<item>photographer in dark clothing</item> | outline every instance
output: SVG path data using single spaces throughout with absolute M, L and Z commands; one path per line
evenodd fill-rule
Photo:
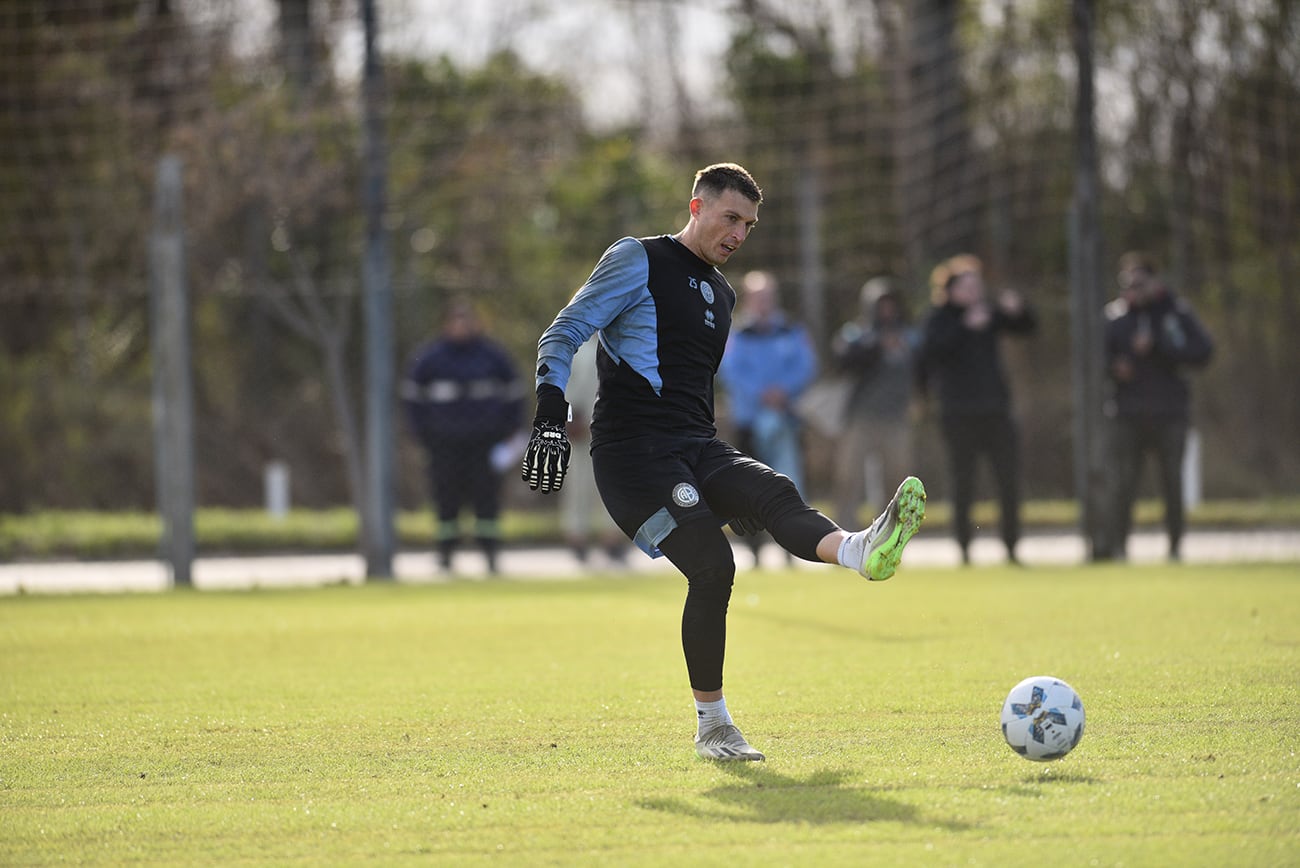
M 1010 393 L 999 352 L 999 338 L 1004 334 L 1028 335 L 1036 329 L 1036 315 L 1017 292 L 1005 289 L 994 304 L 986 299 L 980 259 L 969 255 L 959 255 L 938 266 L 931 278 L 935 304 L 926 323 L 920 362 L 920 376 L 937 380 L 942 432 L 951 471 L 953 527 L 964 564 L 969 562 L 969 548 L 973 535 L 970 514 L 973 501 L 977 457 L 984 455 L 990 463 L 999 497 L 1001 535 L 1011 562 L 1017 562 L 1016 548 L 1020 535 L 1019 434 L 1011 413 Z
M 1184 527 L 1183 459 L 1190 419 L 1190 390 L 1183 371 L 1206 366 L 1213 352 L 1213 341 L 1186 301 L 1176 296 L 1160 279 L 1155 259 L 1144 253 L 1131 251 L 1120 258 L 1118 280 L 1121 295 L 1106 307 L 1105 355 L 1107 372 L 1115 389 L 1106 409 L 1113 420 L 1116 482 L 1114 487 L 1117 555 L 1123 556 L 1132 524 L 1132 514 L 1145 453 L 1155 454 L 1159 469 L 1170 560 L 1178 560 Z

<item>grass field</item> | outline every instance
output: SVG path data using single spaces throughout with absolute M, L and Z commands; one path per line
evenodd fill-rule
M 727 696 L 734 715 L 768 763 L 708 764 L 692 754 L 693 715 L 677 638 L 682 582 L 671 573 L 575 581 L 380 585 L 271 592 L 8 598 L 0 607 L 0 865 L 83 863 L 570 865 L 1298 865 L 1300 855 L 1300 568 L 1280 567 L 1078 567 L 1050 569 L 903 570 L 892 582 L 870 586 L 843 570 L 741 573 L 731 607 Z M 1075 753 L 1053 764 L 1030 764 L 1002 744 L 997 715 L 1006 690 L 1031 673 L 1070 680 L 1087 704 L 1087 732 Z

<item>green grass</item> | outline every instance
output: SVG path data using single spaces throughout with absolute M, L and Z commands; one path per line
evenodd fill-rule
M 0 559 L 157 557 L 163 524 L 158 514 L 149 512 L 101 512 L 52 510 L 23 515 L 0 515 Z M 278 519 L 261 510 L 205 508 L 196 510 L 194 532 L 199 552 L 205 554 L 356 550 L 359 518 L 351 509 L 293 510 Z M 514 543 L 556 540 L 560 535 L 557 511 L 535 512 L 513 511 L 503 516 L 503 534 Z M 435 534 L 432 514 L 426 511 L 398 512 L 395 516 L 396 537 L 403 546 L 428 547 Z
M 769 762 L 738 767 L 700 761 L 691 749 L 693 716 L 676 634 L 683 586 L 671 573 L 565 582 L 471 582 L 250 592 L 7 598 L 0 607 L 0 864 L 87 863 L 569 865 L 1294 865 L 1300 862 L 1300 579 L 1295 565 L 906 570 L 890 583 L 871 586 L 840 570 L 741 573 L 730 617 L 728 695 L 734 716 Z M 1087 704 L 1087 732 L 1075 753 L 1053 764 L 1030 764 L 1002 744 L 997 715 L 1007 689 L 1031 673 L 1070 680 Z

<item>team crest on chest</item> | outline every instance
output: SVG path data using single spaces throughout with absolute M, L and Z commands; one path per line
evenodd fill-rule
M 706 303 L 712 305 L 715 300 L 715 294 L 713 288 L 709 282 L 690 277 L 688 280 L 691 288 L 699 290 Z
M 679 506 L 685 508 L 692 507 L 699 503 L 699 494 L 696 488 L 689 483 L 684 482 L 676 484 L 672 492 L 672 500 Z
M 691 289 L 697 289 L 708 306 L 705 310 L 703 324 L 710 329 L 716 329 L 715 315 L 711 308 L 716 298 L 715 290 L 707 280 L 700 280 L 695 277 L 689 277 L 688 281 Z

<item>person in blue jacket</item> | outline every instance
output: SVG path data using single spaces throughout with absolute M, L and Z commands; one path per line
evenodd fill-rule
M 1115 485 L 1115 555 L 1124 558 L 1144 456 L 1150 452 L 1157 458 L 1170 560 L 1178 561 L 1184 528 L 1183 458 L 1190 422 L 1190 389 L 1184 372 L 1206 366 L 1213 354 L 1213 341 L 1188 304 L 1162 281 L 1154 257 L 1134 250 L 1120 257 L 1118 277 L 1120 296 L 1106 307 L 1105 351 L 1107 371 L 1114 388 L 1106 409 L 1113 420 Z
M 816 376 L 816 357 L 806 330 L 799 324 L 789 321 L 779 304 L 777 279 L 768 271 L 749 271 L 742 280 L 739 328 L 732 331 L 718 372 L 728 393 L 731 422 L 735 430 L 736 446 L 773 469 L 788 476 L 800 492 L 804 492 L 801 422 L 795 411 L 795 403 Z M 748 537 L 757 566 L 765 533 Z
M 474 515 L 474 537 L 484 553 L 490 574 L 498 571 L 500 496 L 505 465 L 498 456 L 509 452 L 511 438 L 521 430 L 524 388 L 517 370 L 505 349 L 484 334 L 481 319 L 471 303 L 458 299 L 448 306 L 440 336 L 416 351 L 400 389 L 411 430 L 426 452 L 430 487 L 436 515 L 436 533 L 440 566 L 449 572 L 461 537 L 460 513 L 471 507 Z
M 563 483 L 571 449 L 564 428 L 569 409 L 564 393 L 575 351 L 594 333 L 599 333 L 598 364 L 599 392 L 593 413 L 591 450 L 598 489 L 608 512 L 624 533 L 649 555 L 667 557 L 688 581 L 681 623 L 681 640 L 696 710 L 695 750 L 700 757 L 717 760 L 763 760 L 731 720 L 723 694 L 726 616 L 735 574 L 734 554 L 721 524 L 750 533 L 765 527 L 779 545 L 802 559 L 846 566 L 875 582 L 890 578 L 924 515 L 924 486 L 912 476 L 904 480 L 891 504 L 869 529 L 850 533 L 807 504 L 791 480 L 716 437 L 713 382 L 730 332 L 735 293 L 720 269 L 743 244 L 757 222 L 762 193 L 750 173 L 735 163 L 718 163 L 696 172 L 686 226 L 676 234 L 618 240 L 606 250 L 588 279 L 540 337 L 536 372 L 537 410 L 520 471 L 533 490 L 557 491 Z

